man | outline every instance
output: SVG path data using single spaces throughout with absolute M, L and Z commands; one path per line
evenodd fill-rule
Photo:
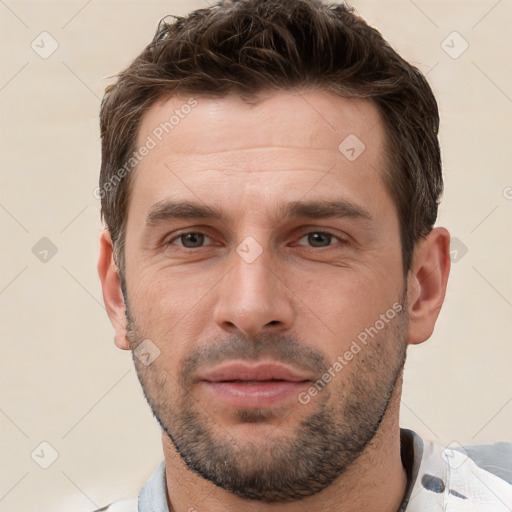
M 101 109 L 102 161 L 99 194 L 107 228 L 102 235 L 98 269 L 117 347 L 131 351 L 144 394 L 161 427 L 165 459 L 135 500 L 104 509 L 146 512 L 295 511 L 504 511 L 512 509 L 511 445 L 504 443 L 471 451 L 447 449 L 399 427 L 399 407 L 407 345 L 421 344 L 431 336 L 445 295 L 450 266 L 448 231 L 434 225 L 443 186 L 438 138 L 439 114 L 432 91 L 421 73 L 398 56 L 377 31 L 343 5 L 326 5 L 317 0 L 233 0 L 193 12 L 185 18 L 162 21 L 153 40 L 107 91 Z

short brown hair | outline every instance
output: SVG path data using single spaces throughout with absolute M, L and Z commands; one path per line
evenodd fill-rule
M 382 117 L 387 136 L 384 179 L 398 209 L 404 274 L 410 270 L 415 243 L 433 229 L 443 185 L 438 137 L 439 121 L 438 107 L 431 89 L 422 73 L 399 56 L 375 29 L 344 4 L 327 5 L 318 0 L 224 0 L 211 7 L 197 10 L 184 17 L 163 18 L 152 41 L 106 91 L 102 103 L 100 117 L 102 152 L 100 183 L 101 213 L 112 238 L 116 263 L 124 284 L 124 244 L 128 202 L 132 173 L 119 173 L 133 153 L 141 120 L 145 112 L 158 100 L 179 94 L 220 97 L 234 91 L 247 100 L 267 90 L 288 90 L 306 87 L 335 93 L 347 98 L 367 99 L 377 107 Z

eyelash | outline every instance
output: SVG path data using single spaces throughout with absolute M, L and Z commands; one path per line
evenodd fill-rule
M 349 243 L 347 241 L 332 233 L 328 231 L 315 230 L 311 230 L 302 235 L 299 239 L 300 240 L 309 235 L 313 233 L 328 235 L 337 240 L 342 245 Z M 176 235 L 164 245 L 171 245 L 175 241 L 189 234 L 196 234 L 203 235 L 207 238 L 212 238 L 200 231 L 185 231 Z M 187 251 L 191 251 L 199 249 L 205 247 L 204 245 L 199 247 L 193 248 L 189 248 L 179 245 L 183 250 Z M 326 246 L 321 247 L 307 246 L 312 249 L 325 249 L 329 248 L 334 244 L 330 244 Z

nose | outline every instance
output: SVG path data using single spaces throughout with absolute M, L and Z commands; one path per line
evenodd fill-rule
M 277 265 L 269 253 L 269 249 L 265 249 L 254 261 L 247 260 L 234 251 L 230 261 L 231 269 L 219 284 L 218 292 L 220 295 L 214 311 L 214 320 L 220 328 L 229 332 L 238 332 L 248 336 L 253 336 L 261 332 L 282 332 L 292 328 L 294 317 L 294 311 L 291 299 L 293 295 L 286 283 L 281 264 Z

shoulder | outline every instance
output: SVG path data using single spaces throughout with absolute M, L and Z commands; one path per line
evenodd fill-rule
M 486 444 L 460 447 L 453 448 L 469 457 L 477 466 L 507 482 L 512 485 L 512 442 L 499 441 L 491 444 Z

